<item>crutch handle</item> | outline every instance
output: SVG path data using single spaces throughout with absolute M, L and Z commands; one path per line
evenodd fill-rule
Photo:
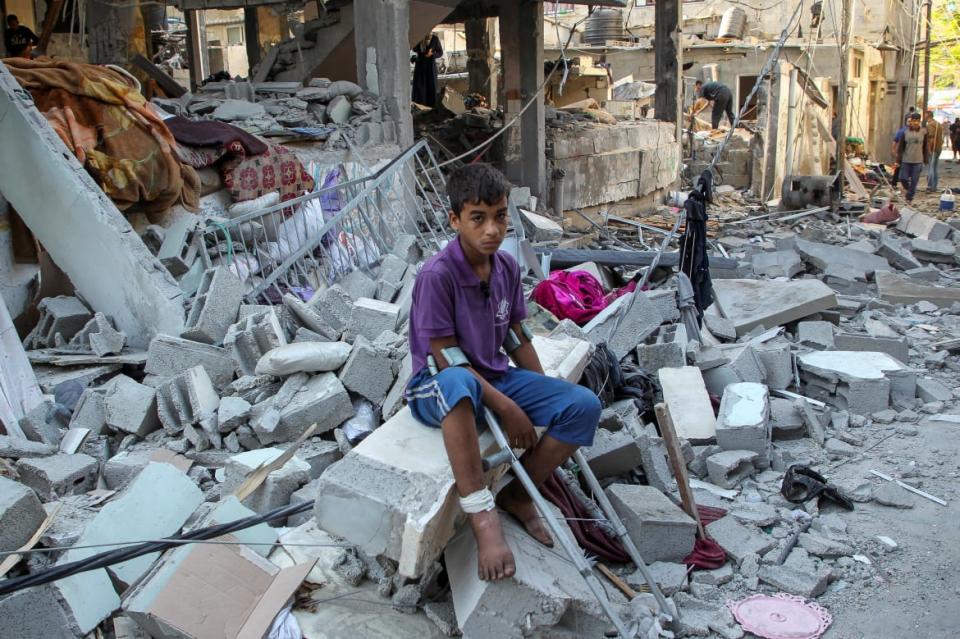
M 482 467 L 485 472 L 502 464 L 511 463 L 513 455 L 511 450 L 503 449 L 490 455 L 482 458 L 481 462 Z

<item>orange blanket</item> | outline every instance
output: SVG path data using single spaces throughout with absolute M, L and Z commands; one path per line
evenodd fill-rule
M 178 159 L 173 136 L 153 109 L 121 73 L 101 66 L 52 60 L 32 60 L 7 58 L 4 63 L 22 86 L 30 92 L 38 109 L 44 113 L 60 136 L 106 193 L 122 211 L 136 204 L 146 213 L 163 211 L 179 202 L 193 211 L 199 206 L 200 182 L 195 170 Z

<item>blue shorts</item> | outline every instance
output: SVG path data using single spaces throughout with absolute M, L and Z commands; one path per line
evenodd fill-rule
M 596 395 L 587 388 L 557 378 L 547 377 L 524 369 L 510 368 L 506 374 L 490 383 L 512 400 L 524 411 L 535 426 L 546 427 L 549 435 L 560 442 L 580 446 L 592 446 L 602 407 Z M 404 395 L 415 419 L 428 426 L 439 428 L 444 418 L 461 401 L 469 399 L 479 423 L 483 423 L 482 385 L 470 371 L 462 367 L 448 367 L 433 377 L 426 367 L 411 378 Z

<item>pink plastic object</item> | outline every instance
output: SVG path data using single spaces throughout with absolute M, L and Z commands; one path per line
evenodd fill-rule
M 814 602 L 809 602 L 800 597 L 785 593 L 778 593 L 774 595 L 755 595 L 738 602 L 729 601 L 727 605 L 744 630 L 765 639 L 818 639 L 829 627 L 832 622 L 832 617 L 829 612 Z
M 539 283 L 532 292 L 532 299 L 555 315 L 558 319 L 570 319 L 580 326 L 585 325 L 606 307 L 605 292 L 600 282 L 592 275 L 585 271 L 558 271 L 551 272 L 549 278 Z

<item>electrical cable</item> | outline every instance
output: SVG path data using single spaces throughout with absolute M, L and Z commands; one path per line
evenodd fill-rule
M 25 576 L 0 581 L 0 597 L 29 587 L 38 586 L 65 578 L 75 574 L 109 566 L 148 554 L 159 552 L 182 545 L 185 541 L 210 539 L 260 524 L 288 517 L 309 510 L 315 503 L 312 501 L 293 504 L 274 509 L 265 513 L 176 535 L 163 540 L 145 542 L 136 545 L 97 554 L 87 558 L 59 565 Z

